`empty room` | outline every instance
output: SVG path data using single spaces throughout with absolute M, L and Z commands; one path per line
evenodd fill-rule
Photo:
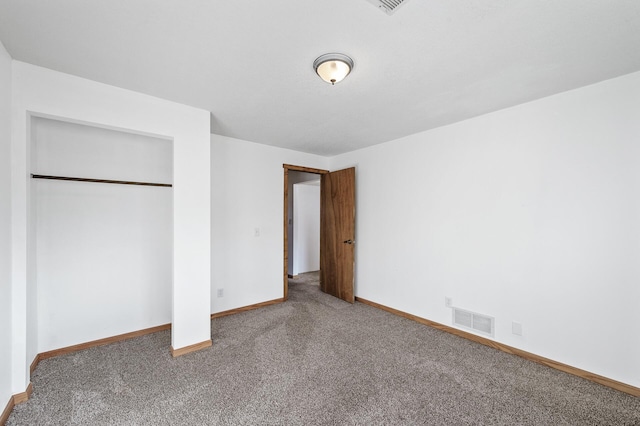
M 135 0 L 125 2 L 5 0 L 0 2 L 0 425 L 405 424 L 452 425 L 640 424 L 640 32 L 640 2 L 634 0 L 500 1 L 349 0 L 248 2 Z

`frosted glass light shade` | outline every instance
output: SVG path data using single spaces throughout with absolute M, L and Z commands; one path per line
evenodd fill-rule
M 317 74 L 325 81 L 333 85 L 343 80 L 351 71 L 353 67 L 353 60 L 347 56 L 342 54 L 335 53 L 331 54 L 326 54 L 319 57 L 314 61 L 314 68 Z

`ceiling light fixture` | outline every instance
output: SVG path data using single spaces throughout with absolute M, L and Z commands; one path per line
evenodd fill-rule
M 354 64 L 352 59 L 344 54 L 336 53 L 323 54 L 315 60 L 313 64 L 314 69 L 319 76 L 325 81 L 333 85 L 341 81 L 350 73 L 353 68 Z

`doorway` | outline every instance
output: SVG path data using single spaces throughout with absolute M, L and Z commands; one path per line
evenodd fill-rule
M 283 297 L 286 301 L 288 297 L 288 276 L 293 274 L 293 235 L 294 231 L 293 214 L 293 193 L 292 188 L 295 183 L 320 179 L 321 175 L 328 173 L 327 170 L 318 169 L 284 164 L 284 210 L 284 271 L 283 276 L 284 286 Z
M 289 230 L 290 218 L 290 172 L 302 172 L 320 175 L 320 288 L 324 292 L 351 303 L 355 301 L 354 287 L 355 251 L 355 167 L 333 172 L 324 170 L 284 164 L 284 191 L 283 226 L 284 238 L 283 299 L 287 301 L 288 295 L 289 261 L 291 248 Z
M 290 173 L 289 192 L 288 250 L 289 254 L 288 265 L 288 274 L 290 278 L 300 274 L 320 270 L 320 179 L 318 175 L 301 172 Z

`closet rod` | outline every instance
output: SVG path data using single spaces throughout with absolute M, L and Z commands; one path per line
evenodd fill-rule
M 45 175 L 31 174 L 31 178 L 38 179 L 58 180 L 71 181 L 89 182 L 98 183 L 118 184 L 131 185 L 150 186 L 167 187 L 172 187 L 172 184 L 157 183 L 145 182 L 123 181 L 116 180 L 96 179 L 87 178 L 69 177 L 57 176 Z

